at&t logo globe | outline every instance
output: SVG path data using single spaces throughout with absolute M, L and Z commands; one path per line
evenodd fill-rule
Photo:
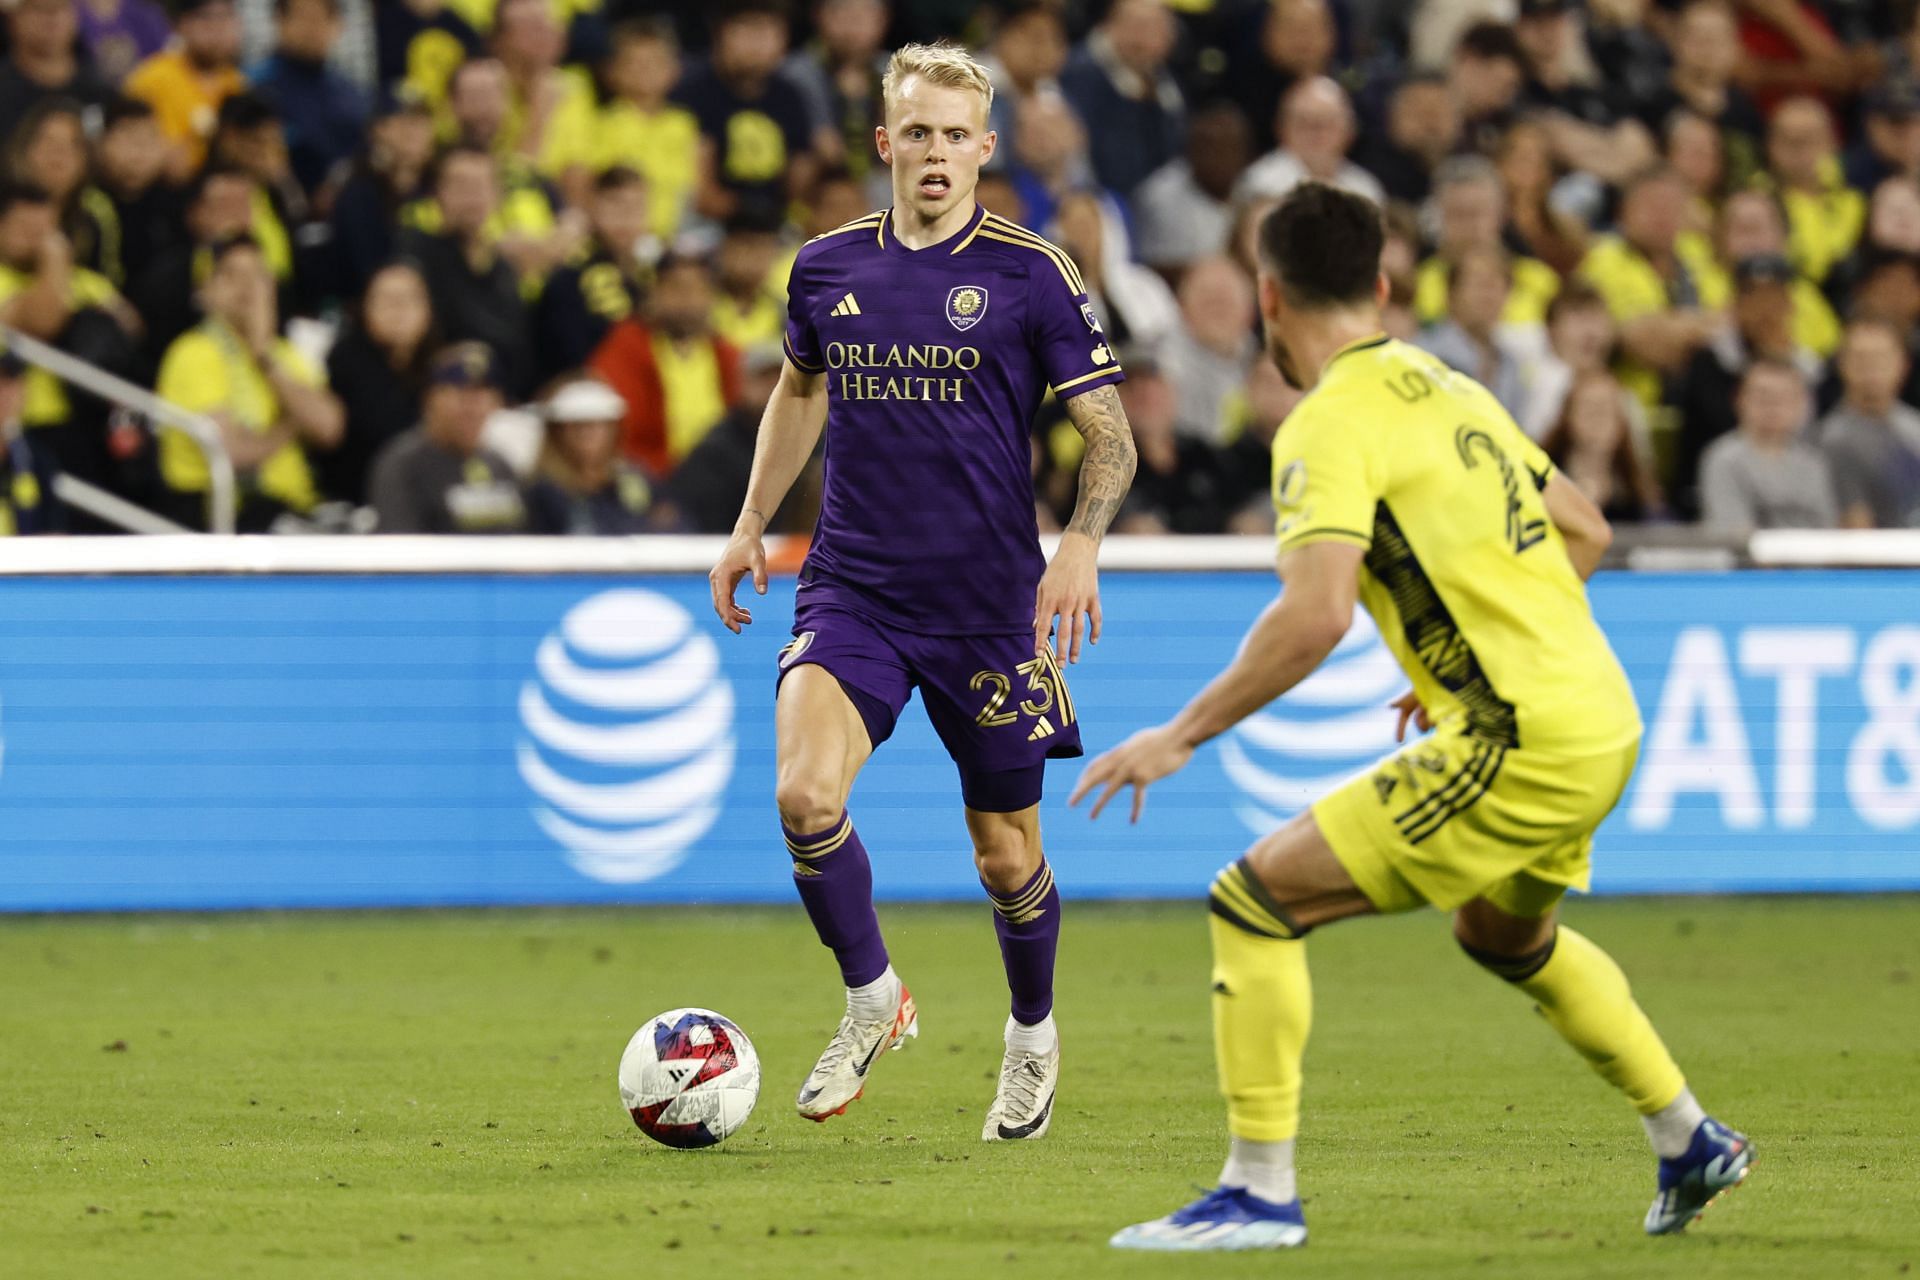
M 1221 745 L 1222 768 L 1240 793 L 1234 812 L 1251 832 L 1264 836 L 1394 748 L 1396 714 L 1387 704 L 1407 687 L 1406 679 L 1369 618 L 1356 611 L 1354 624 L 1324 664 L 1314 674 L 1267 709 L 1246 718 Z
M 677 866 L 689 848 L 713 826 L 735 762 L 734 693 L 721 672 L 718 648 L 679 604 L 653 592 L 623 589 L 603 592 L 572 608 L 537 648 L 535 678 L 523 685 L 519 706 L 524 735 L 518 746 L 519 775 L 541 802 L 532 810 L 537 823 L 566 850 L 571 864 L 584 875 L 607 883 L 635 883 L 659 877 Z

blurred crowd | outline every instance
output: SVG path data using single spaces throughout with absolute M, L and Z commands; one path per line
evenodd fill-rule
M 744 492 L 759 414 L 779 374 L 787 272 L 799 243 L 890 202 L 872 141 L 886 52 L 902 41 L 948 37 L 976 48 L 992 69 L 999 148 L 979 200 L 1053 239 L 1075 260 L 1130 376 L 1121 389 L 1141 458 L 1120 531 L 1249 532 L 1269 528 L 1267 448 L 1297 396 L 1261 358 L 1251 248 L 1256 221 L 1295 184 L 1313 178 L 1369 195 L 1386 211 L 1389 329 L 1482 382 L 1617 522 L 1699 522 L 1713 529 L 1920 526 L 1920 37 L 1910 0 L 823 0 L 170 0 L 0 0 L 0 321 L 214 421 L 241 480 L 233 514 L 242 530 L 610 533 L 729 530 Z M 189 527 L 208 527 L 210 470 L 199 443 L 0 352 L 0 532 L 104 529 L 53 495 L 61 471 Z M 1080 439 L 1050 404 L 1034 424 L 1035 509 L 1047 529 L 1072 509 Z M 807 531 L 817 506 L 817 465 L 776 518 L 776 530 Z

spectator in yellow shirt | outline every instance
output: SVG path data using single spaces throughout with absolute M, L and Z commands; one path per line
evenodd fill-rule
M 1779 104 L 1770 122 L 1766 142 L 1769 172 L 1780 193 L 1789 226 L 1789 256 L 1800 273 L 1817 284 L 1824 284 L 1833 267 L 1851 255 L 1865 222 L 1865 196 L 1844 184 L 1835 124 L 1826 106 L 1816 97 L 1796 97 Z
M 716 283 L 718 287 L 713 310 L 713 330 L 741 350 L 765 344 L 779 344 L 785 332 L 786 293 L 772 273 L 782 254 L 777 222 L 767 215 L 742 214 L 729 222 L 716 257 Z
M 237 525 L 244 530 L 265 530 L 283 511 L 307 512 L 319 501 L 305 448 L 336 448 L 344 434 L 344 412 L 316 367 L 279 336 L 273 277 L 257 244 L 242 235 L 214 245 L 212 271 L 200 293 L 207 320 L 172 343 L 161 364 L 156 391 L 163 399 L 214 418 L 239 479 Z M 168 428 L 160 434 L 160 474 L 174 498 L 172 515 L 186 524 L 205 527 L 209 470 L 200 446 L 182 432 Z
M 142 61 L 128 76 L 123 86 L 126 93 L 151 104 L 162 132 L 173 146 L 167 167 L 175 183 L 186 181 L 203 163 L 217 120 L 217 109 L 227 97 L 244 89 L 246 82 L 238 64 L 241 47 L 241 26 L 233 0 L 177 0 L 175 11 L 175 41 L 169 48 Z
M 667 99 L 681 74 L 679 49 L 670 29 L 663 24 L 631 22 L 614 27 L 609 55 L 599 66 L 601 93 L 568 99 L 556 112 L 544 138 L 539 163 L 542 172 L 559 183 L 570 204 L 584 205 L 594 177 L 614 167 L 631 167 L 645 178 L 649 192 L 651 230 L 662 242 L 670 242 L 685 216 L 699 178 L 700 136 L 698 122 L 691 112 Z
M 133 351 L 129 335 L 137 330 L 140 321 L 103 276 L 74 264 L 71 244 L 58 227 L 56 206 L 45 190 L 24 182 L 0 182 L 0 323 L 123 374 L 130 372 Z M 106 482 L 112 469 L 106 453 L 104 411 L 97 401 L 87 400 L 90 411 L 78 415 L 63 383 L 38 367 L 25 374 L 22 425 L 37 431 L 64 469 L 96 483 Z
M 1414 312 L 1421 325 L 1438 323 L 1446 317 L 1452 264 L 1470 249 L 1502 250 L 1509 207 L 1503 181 L 1492 162 L 1479 156 L 1461 156 L 1442 163 L 1434 177 L 1434 201 L 1439 213 L 1437 252 L 1419 265 L 1415 278 Z M 1506 325 L 1534 327 L 1544 324 L 1546 308 L 1559 288 L 1559 275 L 1542 261 L 1524 256 L 1512 259 L 1512 287 L 1500 321 Z
M 1671 170 L 1656 168 L 1628 183 L 1620 202 L 1616 231 L 1597 240 L 1577 271 L 1600 293 L 1620 328 L 1622 355 L 1618 370 L 1622 383 L 1652 409 L 1661 402 L 1662 375 L 1676 373 L 1726 323 L 1723 313 L 1702 306 L 1698 286 L 1676 248 L 1685 219 L 1689 189 Z
M 1730 195 L 1721 208 L 1712 251 L 1702 258 L 1693 241 L 1682 241 L 1681 251 L 1698 284 L 1702 304 L 1715 310 L 1729 307 L 1734 297 L 1733 265 L 1745 259 L 1763 256 L 1786 256 L 1788 239 L 1785 216 L 1774 193 L 1750 188 Z M 1804 276 L 1797 273 L 1787 287 L 1792 309 L 1791 331 L 1794 342 L 1824 359 L 1832 357 L 1841 340 L 1841 323 L 1823 292 Z

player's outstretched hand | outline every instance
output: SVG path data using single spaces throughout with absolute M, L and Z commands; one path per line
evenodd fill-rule
M 1102 623 L 1097 574 L 1097 544 L 1085 535 L 1070 532 L 1064 535 L 1037 589 L 1034 623 L 1036 655 L 1046 653 L 1050 636 L 1055 638 L 1055 658 L 1062 663 L 1076 663 L 1080 655 L 1083 632 L 1091 644 L 1099 641 Z
M 1194 751 L 1169 724 L 1138 731 L 1121 745 L 1096 758 L 1078 780 L 1069 800 L 1070 806 L 1077 806 L 1084 797 L 1097 789 L 1101 791 L 1089 814 L 1090 819 L 1097 818 L 1112 798 L 1125 787 L 1132 785 L 1134 792 L 1130 822 L 1138 822 L 1142 812 L 1148 785 L 1176 772 L 1189 762 Z
M 750 573 L 757 594 L 766 594 L 768 582 L 764 545 L 760 536 L 736 533 L 730 539 L 721 557 L 709 574 L 713 606 L 721 621 L 735 634 L 740 633 L 742 626 L 752 624 L 751 611 L 738 605 L 734 598 L 740 580 Z
M 1398 721 L 1396 729 L 1396 742 L 1404 742 L 1407 726 L 1411 719 L 1419 732 L 1424 733 L 1432 729 L 1432 719 L 1415 691 L 1410 689 L 1388 705 L 1398 712 Z

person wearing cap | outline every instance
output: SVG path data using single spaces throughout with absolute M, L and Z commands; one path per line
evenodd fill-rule
M 311 199 L 336 165 L 350 157 L 359 146 L 368 121 L 368 105 L 363 89 L 329 65 L 329 58 L 344 29 L 340 0 L 273 0 L 277 32 L 275 52 L 251 72 L 254 89 L 276 107 L 285 125 L 286 145 L 294 175 Z
M 1863 126 L 1856 141 L 1846 150 L 1843 167 L 1847 185 L 1856 190 L 1871 191 L 1888 177 L 1920 178 L 1920 85 L 1905 77 L 1884 79 L 1863 97 Z
M 220 103 L 247 86 L 238 64 L 242 31 L 233 0 L 174 0 L 171 6 L 176 40 L 168 48 L 146 59 L 127 76 L 122 90 L 149 103 L 171 148 L 168 163 L 169 174 L 176 183 L 186 181 L 204 162 Z
M 41 532 L 52 529 L 54 510 L 48 499 L 48 480 L 21 421 L 26 395 L 26 364 L 0 343 L 0 537 Z
M 207 415 L 216 422 L 240 482 L 235 525 L 244 530 L 265 530 L 281 512 L 307 513 L 319 500 L 306 450 L 336 448 L 344 433 L 344 413 L 326 385 L 323 372 L 279 334 L 273 279 L 259 247 L 249 238 L 241 235 L 212 246 L 210 272 L 199 292 L 206 320 L 173 342 L 160 365 L 156 394 L 186 410 Z M 209 471 L 201 446 L 175 428 L 160 431 L 160 475 L 174 497 L 172 514 L 184 524 L 205 526 Z
M 1775 192 L 1752 187 L 1730 194 L 1717 212 L 1711 241 L 1690 233 L 1680 238 L 1676 247 L 1697 284 L 1703 306 L 1724 310 L 1734 298 L 1734 266 L 1743 258 L 1787 256 L 1787 218 Z M 1798 271 L 1789 286 L 1792 305 L 1792 325 L 1794 341 L 1824 359 L 1830 357 L 1840 344 L 1841 323 L 1825 293 Z
M 540 407 L 547 428 L 528 498 L 534 528 L 544 533 L 570 535 L 624 535 L 648 532 L 653 526 L 654 488 L 643 471 L 620 456 L 619 445 L 625 403 L 605 382 L 591 376 L 578 375 L 564 379 Z
M 1793 325 L 1793 285 L 1799 275 L 1782 254 L 1759 254 L 1740 259 L 1733 267 L 1734 295 L 1729 311 L 1731 322 L 1692 356 L 1676 384 L 1672 398 L 1679 418 L 1671 490 L 1678 511 L 1690 516 L 1697 508 L 1695 485 L 1704 454 L 1714 441 L 1737 427 L 1737 398 L 1747 370 L 1758 360 L 1769 360 L 1793 366 L 1805 387 L 1816 384 L 1824 367 L 1821 358 L 1795 341 Z
M 341 298 L 356 299 L 380 266 L 393 259 L 399 211 L 421 196 L 434 151 L 434 121 L 423 96 L 404 83 L 382 92 L 363 146 L 354 159 L 346 179 L 337 192 L 329 216 L 330 283 Z
M 530 515 L 524 491 L 509 462 L 480 442 L 488 418 L 502 407 L 502 369 L 494 353 L 484 344 L 467 340 L 442 349 L 431 362 L 421 424 L 397 437 L 375 458 L 368 490 L 380 533 L 502 534 L 529 532 Z

